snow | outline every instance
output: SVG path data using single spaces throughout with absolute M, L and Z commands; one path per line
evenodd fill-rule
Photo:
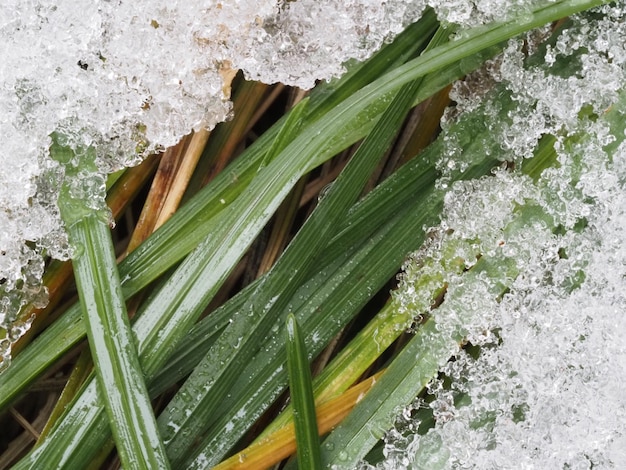
M 623 242 L 626 225 L 626 149 L 624 129 L 626 106 L 625 8 L 604 7 L 604 18 L 579 15 L 551 46 L 536 51 L 544 61 L 525 60 L 522 41 L 511 41 L 502 56 L 464 83 L 455 85 L 454 96 L 460 102 L 443 123 L 446 132 L 467 116 L 478 115 L 493 132 L 484 147 L 490 149 L 499 144 L 498 159 L 516 163 L 478 180 L 454 183 L 446 196 L 442 224 L 433 228 L 431 241 L 408 261 L 395 299 L 400 307 L 414 310 L 416 316 L 428 311 L 431 296 L 414 288 L 432 278 L 431 292 L 445 280 L 448 284 L 444 303 L 432 312 L 440 334 L 453 336 L 461 331 L 468 345 L 447 362 L 428 386 L 429 399 L 419 398 L 399 414 L 396 426 L 386 437 L 384 461 L 376 468 L 409 469 L 591 469 L 623 468 L 626 464 L 626 400 L 621 389 L 626 380 L 626 349 L 622 337 L 626 327 L 626 247 Z M 556 135 L 557 162 L 535 179 L 522 174 L 542 134 Z M 450 136 L 440 166 L 449 172 L 453 159 L 470 159 Z M 509 110 L 499 108 L 504 93 L 510 94 L 514 105 Z M 435 417 L 435 426 L 417 433 L 426 416 Z M 477 263 L 487 263 L 497 269 L 471 274 Z

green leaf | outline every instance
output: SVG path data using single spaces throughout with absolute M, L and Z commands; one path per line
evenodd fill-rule
M 320 444 L 312 386 L 311 374 L 305 345 L 297 321 L 293 315 L 289 313 L 286 324 L 287 342 L 287 360 L 291 398 L 294 409 L 294 418 L 297 448 L 298 468 L 303 469 L 316 470 L 321 468 Z
M 73 259 L 74 271 L 96 373 L 107 413 L 120 458 L 124 468 L 146 469 L 169 468 L 167 456 L 158 431 L 137 353 L 121 291 L 109 226 L 98 215 L 88 215 L 80 218 L 68 227 L 70 241 L 79 252 Z
M 74 154 L 73 150 L 64 144 L 64 137 L 55 133 L 52 137 L 51 156 L 63 166 L 65 174 L 58 201 L 61 216 L 66 226 L 69 240 L 74 249 L 73 266 L 82 312 L 96 374 L 111 428 L 122 463 L 126 468 L 144 469 L 153 468 L 169 469 L 169 462 L 157 428 L 155 418 L 139 361 L 122 292 L 108 220 L 108 211 L 104 202 L 103 179 L 98 173 L 95 163 L 96 154 L 94 148 L 82 149 L 80 161 Z

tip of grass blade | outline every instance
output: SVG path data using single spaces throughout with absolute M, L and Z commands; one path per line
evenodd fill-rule
M 294 408 L 294 418 L 297 449 L 298 468 L 315 470 L 321 468 L 321 454 L 311 376 L 306 348 L 296 320 L 293 314 L 289 314 L 286 321 L 287 348 L 287 359 L 291 397 Z

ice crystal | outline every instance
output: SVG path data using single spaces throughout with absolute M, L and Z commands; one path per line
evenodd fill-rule
M 623 7 L 605 7 L 594 14 L 577 16 L 553 39 L 529 53 L 519 41 L 511 41 L 502 56 L 472 78 L 479 87 L 469 82 L 456 84 L 454 94 L 461 109 L 449 114 L 444 128 L 474 112 L 492 132 L 485 142 L 489 152 L 498 144 L 497 158 L 516 163 L 478 180 L 455 183 L 446 196 L 442 226 L 432 229 L 432 240 L 408 262 L 397 297 L 405 308 L 416 308 L 415 315 L 423 313 L 428 296 L 414 289 L 425 277 L 447 283 L 446 299 L 433 313 L 442 334 L 461 333 L 466 344 L 429 384 L 426 396 L 407 407 L 386 439 L 383 462 L 377 468 L 412 469 L 461 468 L 465 469 L 550 468 L 558 469 L 623 468 L 626 464 L 626 401 L 620 387 L 626 380 L 626 348 L 621 337 L 626 325 L 626 298 L 623 287 L 626 271 L 626 248 L 622 240 L 626 225 L 626 150 L 624 124 L 626 109 L 626 20 Z M 538 176 L 530 177 L 523 172 L 545 134 L 555 135 L 556 160 Z M 472 158 L 453 136 L 447 136 L 441 169 L 453 172 L 455 159 Z M 495 98 L 484 90 L 498 81 L 500 94 Z M 488 263 L 496 269 L 472 272 L 482 263 Z

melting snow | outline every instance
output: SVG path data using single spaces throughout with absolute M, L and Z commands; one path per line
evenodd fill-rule
M 471 347 L 460 350 L 428 386 L 429 400 L 418 399 L 398 417 L 397 426 L 387 435 L 383 461 L 378 468 L 445 469 L 599 469 L 626 467 L 626 400 L 622 388 L 626 380 L 626 348 L 622 337 L 626 328 L 626 244 L 626 149 L 624 127 L 626 108 L 626 10 L 622 7 L 604 7 L 604 18 L 581 15 L 546 48 L 538 48 L 539 64 L 526 60 L 522 51 L 526 44 L 513 40 L 502 56 L 484 70 L 479 80 L 456 84 L 454 94 L 461 109 L 449 114 L 446 128 L 467 113 L 480 113 L 499 148 L 498 157 L 523 169 L 543 133 L 556 135 L 557 161 L 534 180 L 518 171 L 502 170 L 476 181 L 455 183 L 446 197 L 442 225 L 433 229 L 434 239 L 408 262 L 396 300 L 406 308 L 429 305 L 428 291 L 421 296 L 413 287 L 422 275 L 448 281 L 445 302 L 433 312 L 440 334 L 455 334 L 460 328 Z M 512 96 L 514 107 L 502 118 L 502 94 L 484 104 L 486 84 L 498 83 Z M 479 257 L 503 268 L 500 276 L 470 274 L 457 267 L 471 268 Z M 450 136 L 441 166 L 445 172 L 450 159 L 468 158 Z M 433 428 L 418 430 L 426 415 L 436 418 Z

